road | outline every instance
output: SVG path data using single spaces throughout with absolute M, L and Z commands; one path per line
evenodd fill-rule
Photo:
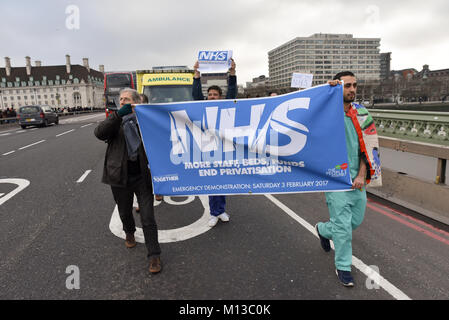
M 42 128 L 9 128 L 0 132 L 0 266 L 0 299 L 81 299 L 230 300 L 344 300 L 348 299 L 377 300 L 412 299 L 449 300 L 449 227 L 423 217 L 411 211 L 370 195 L 365 221 L 353 234 L 354 274 L 356 285 L 353 289 L 344 288 L 336 279 L 333 262 L 333 251 L 326 253 L 322 250 L 313 228 L 316 222 L 327 220 L 328 213 L 322 193 L 279 195 L 229 196 L 227 210 L 231 217 L 231 222 L 221 223 L 211 229 L 205 225 L 207 220 L 207 199 L 197 197 L 165 198 L 155 208 L 161 239 L 163 270 L 159 275 L 149 275 L 145 247 L 141 242 L 133 249 L 125 248 L 115 213 L 115 206 L 110 188 L 100 182 L 106 144 L 96 139 L 92 131 L 105 115 L 98 114 L 61 120 L 60 124 Z M 380 287 L 367 277 L 373 269 L 379 271 L 373 276 L 380 280 Z M 79 282 L 73 279 L 79 270 Z M 140 227 L 138 214 L 135 220 Z

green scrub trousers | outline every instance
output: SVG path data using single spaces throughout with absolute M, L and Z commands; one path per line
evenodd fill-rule
M 329 192 L 325 193 L 327 205 L 329 210 L 330 217 L 330 221 L 318 224 L 318 229 L 321 236 L 333 241 L 335 249 L 335 265 L 338 270 L 347 271 L 351 271 L 352 257 L 352 230 L 356 229 L 362 222 L 364 217 L 367 199 L 365 187 L 363 190 L 356 190 L 341 192 Z M 354 180 L 358 173 L 360 162 L 360 148 L 357 133 L 351 119 L 345 115 L 344 119 L 349 166 L 351 177 Z

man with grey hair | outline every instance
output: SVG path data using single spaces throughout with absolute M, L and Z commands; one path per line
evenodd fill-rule
M 148 166 L 148 162 L 141 139 L 136 117 L 132 105 L 140 103 L 141 98 L 137 91 L 129 88 L 120 91 L 120 109 L 110 115 L 95 128 L 95 136 L 108 144 L 105 157 L 102 182 L 110 185 L 116 203 L 126 236 L 125 245 L 128 249 L 136 246 L 134 234 L 136 230 L 134 218 L 132 213 L 134 196 L 136 194 L 140 209 L 140 217 L 146 245 L 150 260 L 149 271 L 154 274 L 160 272 L 162 268 L 160 256 L 161 250 L 159 245 L 157 225 L 154 214 L 152 180 Z

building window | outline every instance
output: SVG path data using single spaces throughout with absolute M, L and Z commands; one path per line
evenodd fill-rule
M 73 95 L 73 100 L 75 108 L 76 107 L 81 107 L 81 96 L 79 92 L 75 92 Z

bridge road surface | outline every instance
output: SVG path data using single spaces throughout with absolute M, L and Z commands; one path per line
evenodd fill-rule
M 111 232 L 110 225 L 115 206 L 110 188 L 100 182 L 106 144 L 96 139 L 93 132 L 97 122 L 105 118 L 103 113 L 67 119 L 47 128 L 9 128 L 0 132 L 0 299 L 90 299 L 273 300 L 348 299 L 379 300 L 412 299 L 449 300 L 449 227 L 377 198 L 370 197 L 364 223 L 353 233 L 353 254 L 358 265 L 352 267 L 356 286 L 348 290 L 337 281 L 333 264 L 334 252 L 324 253 L 312 229 L 316 222 L 328 220 L 328 213 L 323 193 L 277 195 L 229 196 L 227 208 L 232 220 L 227 223 L 220 222 L 213 229 L 205 228 L 197 235 L 186 240 L 161 243 L 163 267 L 161 274 L 149 275 L 145 244 L 139 243 L 134 249 L 126 249 L 123 240 Z M 159 230 L 182 236 L 173 230 L 198 222 L 203 217 L 204 209 L 201 198 L 167 198 L 155 207 Z M 382 279 L 380 288 L 368 278 L 365 266 L 376 266 Z M 79 289 L 68 289 L 69 277 L 74 275 L 69 266 L 76 266 L 79 271 Z M 138 214 L 135 222 L 140 226 Z

